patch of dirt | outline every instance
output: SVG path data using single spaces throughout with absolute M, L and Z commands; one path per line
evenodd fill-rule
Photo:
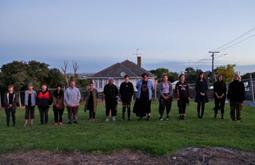
M 255 165 L 255 153 L 241 151 L 223 148 L 188 148 L 179 151 L 172 155 L 158 156 L 154 156 L 138 151 L 132 151 L 128 150 L 116 151 L 110 154 L 88 153 L 73 152 L 71 153 L 57 153 L 46 151 L 37 151 L 19 152 L 3 154 L 0 155 L 0 165 L 84 165 L 88 165 L 92 164 L 101 165 L 107 164 L 120 165 L 128 165 L 130 164 L 135 165 L 146 164 L 144 165 L 165 164 L 184 165 L 188 164 L 201 165 Z

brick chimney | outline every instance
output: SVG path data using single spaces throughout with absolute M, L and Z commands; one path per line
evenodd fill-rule
M 137 64 L 140 68 L 141 66 L 141 56 L 137 56 Z

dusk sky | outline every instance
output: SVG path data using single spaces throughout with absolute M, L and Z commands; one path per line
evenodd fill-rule
M 178 72 L 183 70 L 185 66 L 203 67 L 205 69 L 210 69 L 210 64 L 208 51 L 214 50 L 249 30 L 255 27 L 255 0 L 124 0 L 21 0 L 0 0 L 0 65 L 16 60 L 36 60 L 48 63 L 53 67 L 61 68 L 64 60 L 77 61 L 80 67 L 79 72 L 96 72 L 111 64 L 128 59 L 135 62 L 136 60 L 135 52 L 136 48 L 141 48 L 143 66 L 148 69 L 161 67 L 165 67 Z M 216 65 L 233 64 L 242 65 L 246 65 L 252 68 L 255 63 L 255 36 L 243 42 L 220 52 L 229 55 L 216 59 Z M 246 37 L 255 34 L 255 28 Z

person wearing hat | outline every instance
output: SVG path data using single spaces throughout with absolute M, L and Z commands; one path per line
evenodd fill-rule
M 244 84 L 245 83 L 241 82 L 241 78 L 239 74 L 237 72 L 234 76 L 234 80 L 229 84 L 228 92 L 227 96 L 230 102 L 230 115 L 232 120 L 235 121 L 239 121 L 241 120 L 241 116 L 242 104 L 244 102 L 245 98 L 245 89 Z
M 108 122 L 111 118 L 114 122 L 116 119 L 117 112 L 118 96 L 118 89 L 116 85 L 114 85 L 114 81 L 113 78 L 109 78 L 108 83 L 105 85 L 104 90 L 105 101 L 106 111 L 106 122 Z
M 136 101 L 134 107 L 134 114 L 135 112 L 137 116 L 141 118 L 140 119 L 144 118 L 147 120 L 151 119 L 150 118 L 151 108 L 151 103 L 153 91 L 154 90 L 153 83 L 150 79 L 149 81 L 149 77 L 147 73 L 143 73 L 142 75 L 142 79 L 137 82 L 136 86 L 137 92 L 136 97 Z
M 53 104 L 54 120 L 54 124 L 57 125 L 63 125 L 63 120 L 62 118 L 65 106 L 64 105 L 64 90 L 63 92 L 62 88 L 60 84 L 58 84 L 55 91 L 53 93 Z
M 182 73 L 179 77 L 179 82 L 177 82 L 175 89 L 175 91 L 177 99 L 177 104 L 179 111 L 179 118 L 180 120 L 184 120 L 186 112 L 186 107 L 189 102 L 190 98 L 190 91 L 189 86 L 185 79 L 185 75 L 183 74 Z
M 122 111 L 122 119 L 125 120 L 125 115 L 127 109 L 128 119 L 129 121 L 130 119 L 130 115 L 131 111 L 130 108 L 132 99 L 134 92 L 134 88 L 133 84 L 129 81 L 129 76 L 127 75 L 125 75 L 124 78 L 125 81 L 121 83 L 120 88 L 120 96 L 122 103 L 123 108 Z

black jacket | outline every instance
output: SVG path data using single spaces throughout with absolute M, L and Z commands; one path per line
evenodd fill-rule
M 120 96 L 122 101 L 125 102 L 131 102 L 133 94 L 134 94 L 134 87 L 132 83 L 131 82 L 125 83 L 127 82 L 122 82 L 120 86 Z
M 105 99 L 106 103 L 117 103 L 118 89 L 116 86 L 117 85 L 112 84 L 112 85 L 107 84 L 106 86 L 105 84 L 104 91 Z
M 243 82 L 236 80 L 232 81 L 229 85 L 228 94 L 227 96 L 230 101 L 230 103 L 242 103 L 245 99 L 245 88 Z
M 207 92 L 208 88 L 208 85 L 206 80 L 200 81 L 201 80 L 197 80 L 195 88 L 196 90 L 196 95 L 195 102 L 202 102 L 200 101 L 208 102 Z M 203 96 L 199 93 L 202 93 L 200 92 L 205 93 L 205 96 Z
M 226 90 L 227 92 L 226 83 L 223 81 L 216 81 L 214 84 L 214 96 L 216 100 L 217 98 L 215 93 L 217 93 L 218 96 L 222 96 L 220 95 L 224 94 L 223 100 L 224 99 L 226 98 Z

